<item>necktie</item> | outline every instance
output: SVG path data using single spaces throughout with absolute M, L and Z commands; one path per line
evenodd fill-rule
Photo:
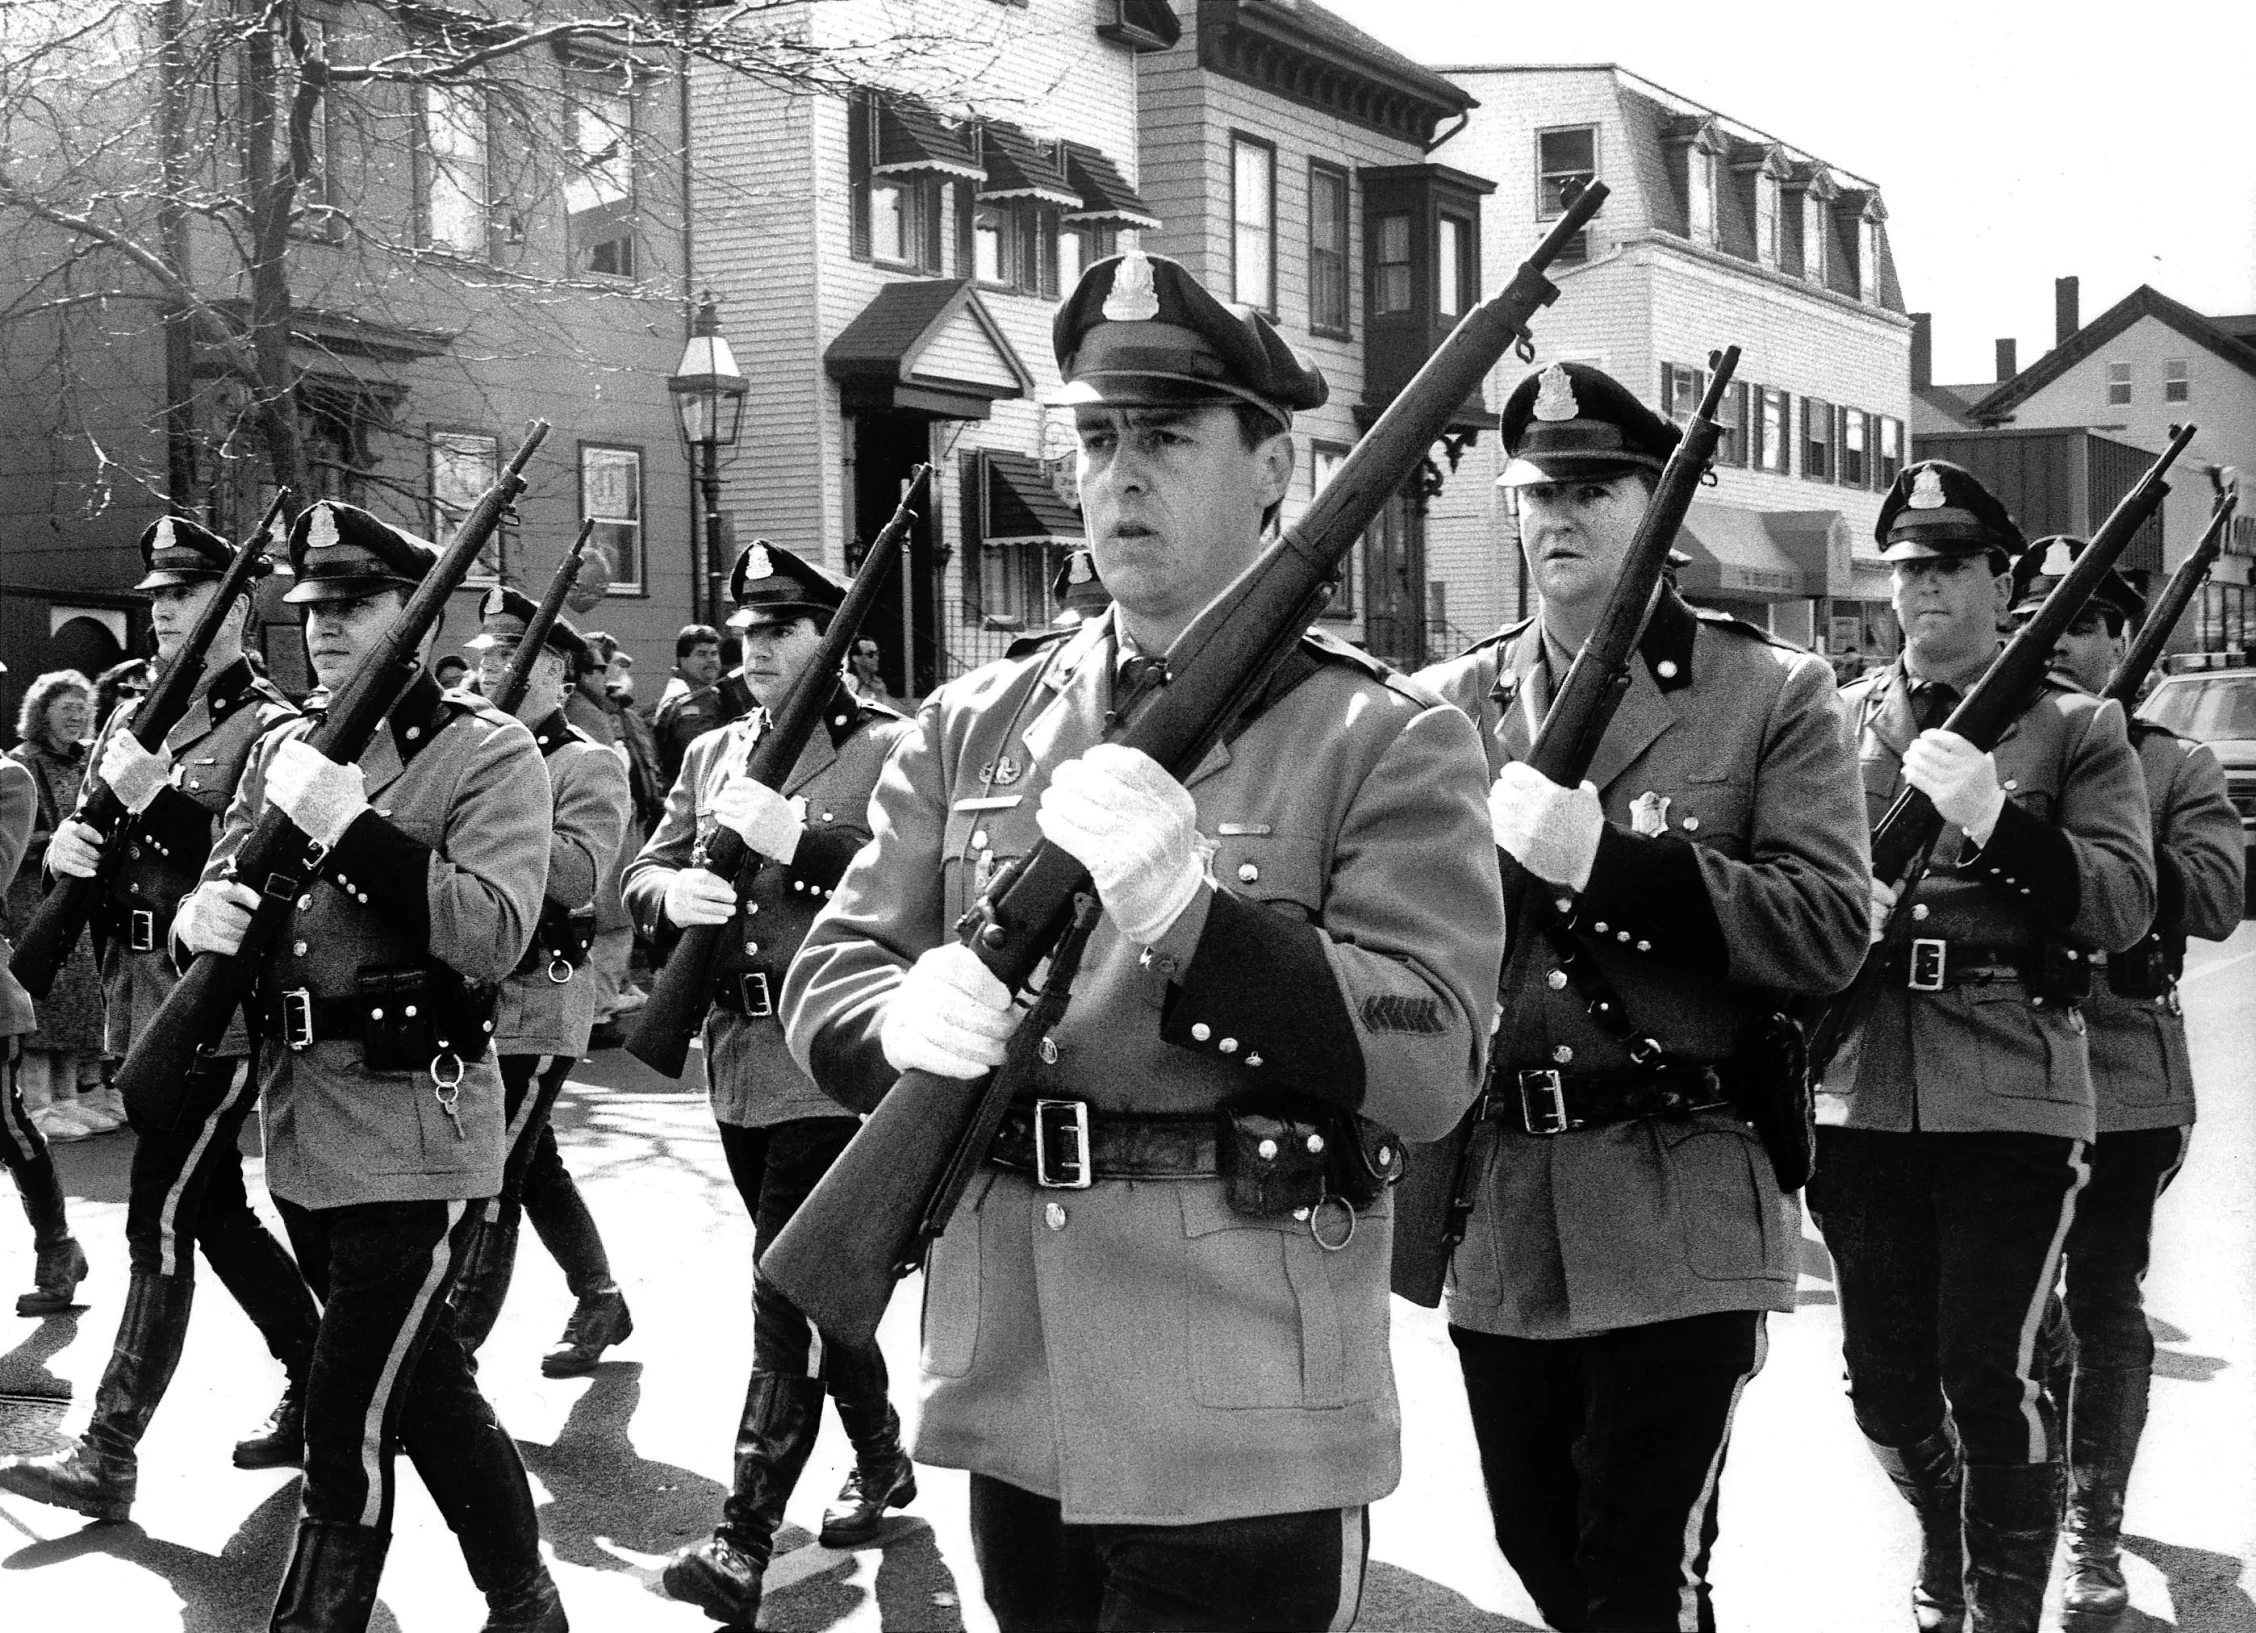
M 1960 700 L 1960 696 L 1954 687 L 1939 682 L 1927 682 L 1920 685 L 1915 693 L 1914 704 L 1915 719 L 1920 731 L 1943 726 Z
M 1108 726 L 1127 718 L 1141 697 L 1164 680 L 1166 672 L 1164 659 L 1136 654 L 1123 660 L 1115 677 L 1112 706 L 1107 713 Z

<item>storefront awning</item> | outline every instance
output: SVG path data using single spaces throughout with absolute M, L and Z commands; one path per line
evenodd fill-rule
M 1027 544 L 1074 546 L 1086 542 L 1082 516 L 1067 494 L 1054 484 L 1045 467 L 1032 458 L 1005 450 L 988 449 L 979 453 L 979 538 L 986 545 Z
M 889 283 L 825 350 L 825 372 L 840 388 L 842 403 L 849 410 L 903 410 L 945 419 L 985 420 L 995 400 L 1032 396 L 1036 381 L 968 280 L 911 279 Z
M 1068 140 L 1064 145 L 1068 178 L 1081 199 L 1078 207 L 1067 211 L 1065 219 L 1068 224 L 1140 230 L 1158 230 L 1162 223 L 1121 174 L 1114 162 L 1098 148 Z
M 981 182 L 986 174 L 973 147 L 970 127 L 950 127 L 928 107 L 913 97 L 897 96 L 884 99 L 879 108 L 878 144 L 873 174 L 892 176 L 925 176 Z
M 977 193 L 981 200 L 1031 199 L 1069 209 L 1078 208 L 1082 201 L 1068 178 L 1064 142 L 1040 142 L 1015 125 L 1001 121 L 986 121 L 980 127 L 980 151 L 986 169 Z
M 1838 511 L 1765 512 L 1697 500 L 1690 507 L 1675 545 L 1691 559 L 1679 572 L 1679 583 L 1687 592 L 1770 602 L 1852 594 L 1852 571 L 1847 523 Z

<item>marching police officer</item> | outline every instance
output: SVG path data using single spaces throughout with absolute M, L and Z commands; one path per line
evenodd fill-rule
M 692 743 L 658 829 L 624 875 L 625 898 L 645 934 L 658 941 L 687 926 L 732 924 L 704 1040 L 709 1088 L 725 1156 L 762 1248 L 780 1231 L 859 1127 L 789 1056 L 775 1003 L 807 925 L 869 836 L 868 801 L 888 755 L 910 728 L 893 710 L 857 697 L 835 676 L 821 722 L 778 791 L 744 776 L 749 755 L 770 726 L 770 712 L 815 660 L 843 589 L 814 566 L 780 546 L 754 541 L 731 570 L 732 626 L 743 633 L 746 677 L 762 707 Z M 878 1346 L 826 1340 L 765 1278 L 755 1278 L 753 1368 L 738 1431 L 731 1492 L 714 1535 L 678 1553 L 663 1573 L 667 1590 L 725 1621 L 751 1625 L 782 1512 L 815 1442 L 826 1389 L 856 1451 L 856 1466 L 821 1529 L 824 1546 L 857 1547 L 874 1540 L 886 1508 L 906 1505 L 917 1493 Z M 742 905 L 734 884 L 703 865 L 706 844 L 724 825 L 766 859 Z
M 551 625 L 514 713 L 540 747 L 551 787 L 553 817 L 544 897 L 531 945 L 498 994 L 493 1040 L 502 1076 L 509 1153 L 500 1194 L 486 1204 L 480 1232 L 453 1289 L 457 1333 L 474 1355 L 497 1319 L 511 1283 L 521 1219 L 527 1211 L 562 1267 L 577 1304 L 561 1339 L 542 1362 L 549 1377 L 581 1374 L 632 1331 L 631 1314 L 615 1282 L 600 1233 L 558 1150 L 549 1117 L 566 1079 L 585 1051 L 595 1019 L 596 987 L 584 974 L 595 933 L 596 896 L 622 845 L 632 805 L 624 762 L 565 719 L 564 704 L 588 653 L 587 642 L 560 616 Z M 497 586 L 480 602 L 481 631 L 465 645 L 478 653 L 482 695 L 496 696 L 539 609 L 520 591 Z
M 2070 1565 L 2065 1607 L 2071 1616 L 2113 1617 L 2128 1605 L 2118 1554 L 2125 1494 L 2145 1420 L 2154 1348 L 2140 1286 L 2149 1262 L 2154 1209 L 2184 1160 L 2195 1115 L 2194 1088 L 2177 990 L 2188 937 L 2228 937 L 2241 921 L 2245 863 L 2239 818 L 2213 752 L 2152 722 L 2134 718 L 2128 724 L 2148 795 L 2159 907 L 2153 925 L 2130 949 L 2109 955 L 2083 1007 L 2097 1107 L 2097 1135 L 2088 1152 L 2090 1172 L 2066 1240 L 2063 1268 L 2071 1366 L 2052 1375 L 2066 1389 Z M 2095 694 L 2107 687 L 2147 609 L 2143 595 L 2112 569 L 2095 596 L 2055 646 L 2053 677 Z M 2033 613 L 2084 547 L 2082 540 L 2056 537 L 2034 543 L 2016 565 L 2016 617 Z
M 1502 409 L 1505 472 L 1540 613 L 1419 677 L 1479 724 L 1492 770 L 1493 843 L 1530 873 L 1531 923 L 1513 925 L 1490 1081 L 1472 1139 L 1474 1213 L 1455 1258 L 1448 1303 L 1500 1546 L 1552 1626 L 1595 1629 L 1714 1628 L 1706 1566 L 1717 1528 L 1717 1483 L 1739 1394 L 1764 1359 L 1764 1312 L 1793 1308 L 1799 1216 L 1738 1105 L 1780 1092 L 1779 999 L 1837 991 L 1856 971 L 1865 943 L 1867 839 L 1829 667 L 1747 624 L 1689 607 L 1667 583 L 1659 587 L 1625 695 L 1580 789 L 1554 785 L 1523 762 L 1551 698 L 1606 602 L 1678 431 L 1600 369 L 1566 362 L 1527 377 Z
M 313 1349 L 318 1312 L 293 1260 L 252 1212 L 243 1182 L 238 1136 L 258 1096 L 247 1035 L 238 1020 L 196 1071 L 175 1127 L 137 1126 L 126 1217 L 131 1282 L 85 1436 L 64 1454 L 0 1461 L 0 1487 L 105 1520 L 125 1519 L 136 1492 L 136 1448 L 169 1384 L 187 1334 L 197 1246 L 285 1369 L 289 1386 L 266 1426 L 236 1447 L 235 1462 L 246 1469 L 297 1463 L 301 1455 L 302 1389 Z M 191 705 L 156 752 L 143 749 L 129 729 L 131 709 L 121 707 L 101 729 L 89 761 L 132 816 L 112 842 L 127 847 L 94 923 L 105 975 L 108 1049 L 124 1056 L 175 984 L 168 942 L 178 903 L 195 885 L 255 742 L 298 712 L 243 656 L 246 594 L 209 647 Z M 235 554 L 231 542 L 186 518 L 164 517 L 139 540 L 146 573 L 133 588 L 149 593 L 159 663 L 176 661 Z M 102 838 L 85 822 L 65 820 L 50 843 L 46 862 L 53 873 L 92 879 L 103 864 Z
M 548 779 L 530 732 L 464 692 L 444 692 L 421 670 L 352 766 L 329 761 L 305 740 L 315 721 L 291 722 L 259 741 L 198 888 L 184 900 L 173 934 L 187 952 L 236 952 L 259 896 L 227 873 L 232 857 L 270 801 L 324 851 L 246 1005 L 261 1041 L 268 1183 L 308 1278 L 325 1303 L 305 1394 L 305 1471 L 296 1547 L 272 1614 L 275 1630 L 358 1633 L 368 1623 L 390 1538 L 395 1444 L 404 1447 L 457 1539 L 491 1610 L 488 1629 L 561 1633 L 567 1622 L 539 1552 L 535 1507 L 514 1443 L 481 1396 L 447 1311 L 446 1294 L 486 1199 L 500 1190 L 504 1158 L 502 1080 L 489 1044 L 492 993 L 532 942 L 550 852 Z M 349 505 L 321 500 L 301 514 L 289 535 L 309 658 L 319 684 L 333 691 L 375 655 L 407 597 L 438 557 L 432 547 Z
M 1921 1627 L 2034 1631 L 2057 1533 L 2062 1481 L 2057 1415 L 2035 1359 L 2036 1339 L 2087 1168 L 2095 1127 L 2092 1076 L 2077 1006 L 2091 981 L 2091 952 L 2125 949 L 2149 928 L 2157 902 L 2146 795 L 2119 707 L 2048 684 L 1986 755 L 1940 724 L 1995 659 L 2021 536 L 2003 507 L 1968 471 L 1933 459 L 1905 468 L 1883 503 L 1875 533 L 1890 564 L 1904 653 L 1844 692 L 1870 817 L 1876 820 L 1906 783 L 1928 795 L 1943 819 L 1942 835 L 1912 904 L 1913 936 L 1827 1074 L 1819 1098 L 1819 1160 L 1807 1199 L 1834 1261 L 1852 1409 L 1878 1460 L 1919 1514 L 1925 1539 L 1913 1606 Z M 1874 935 L 1892 900 L 1888 886 L 1872 882 Z
M 1145 687 L 1165 684 L 1165 653 L 1194 617 L 1254 559 L 1294 473 L 1293 413 L 1324 402 L 1326 383 L 1258 314 L 1221 305 L 1174 262 L 1134 252 L 1092 266 L 1055 318 L 1054 347 L 1078 425 L 1080 487 L 1091 544 L 1115 608 L 937 690 L 877 785 L 874 832 L 793 962 L 784 1000 L 793 1053 L 832 1094 L 868 1106 L 906 1069 L 975 1079 L 999 1064 L 1014 1021 L 1012 996 L 950 929 L 1000 869 L 1045 837 L 1089 868 L 1102 907 L 1035 1095 L 1018 1102 L 928 1263 L 918 1460 L 971 1470 L 971 1522 L 988 1598 L 1001 1627 L 1286 1628 L 1344 1626 L 1362 1591 L 1366 1508 L 1399 1480 L 1399 1420 L 1387 1356 L 1390 1217 L 1372 1174 L 1399 1164 L 1397 1134 L 1430 1139 L 1454 1123 L 1478 1084 L 1503 926 L 1481 802 L 1486 778 L 1471 726 L 1427 692 L 1326 636 L 1309 636 L 1228 741 L 1181 780 L 1141 753 L 1103 740 Z
M 23 1104 L 15 1068 L 23 1036 L 33 1031 L 37 1022 L 29 995 L 5 965 L 13 957 L 6 935 L 0 932 L 0 1050 L 4 1050 L 5 1102 L 0 1104 L 0 1163 L 7 1167 L 34 1233 L 33 1288 L 17 1297 L 16 1310 L 20 1316 L 43 1316 L 67 1311 L 90 1267 L 82 1248 L 70 1232 L 66 1204 L 48 1143 Z M 18 761 L 0 755 L 0 891 L 13 879 L 27 849 L 37 816 L 38 794 L 31 772 Z

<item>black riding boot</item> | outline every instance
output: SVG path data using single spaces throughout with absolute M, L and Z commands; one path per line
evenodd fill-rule
M 1963 1510 L 1968 1633 L 2036 1633 L 2060 1524 L 2065 1475 L 2060 1464 L 1964 1466 Z
M 1919 1569 L 1911 1598 L 1918 1633 L 1957 1633 L 1964 1626 L 1965 1604 L 1962 1587 L 1961 1508 L 1961 1473 L 1956 1442 L 1948 1422 L 1914 1447 L 1894 1448 L 1867 1441 L 1874 1456 L 1918 1516 L 1922 1539 Z
M 837 1410 L 856 1453 L 856 1467 L 850 1472 L 836 1502 L 825 1511 L 818 1541 L 824 1547 L 846 1549 L 865 1547 L 877 1538 L 886 1509 L 904 1507 L 917 1496 L 913 1465 L 900 1444 L 900 1420 L 883 1392 L 858 1398 L 836 1397 Z
M 65 1200 L 51 1153 L 42 1146 L 28 1164 L 11 1172 L 33 1231 L 35 1250 L 34 1289 L 17 1297 L 16 1310 L 20 1316 L 41 1316 L 65 1312 L 72 1307 L 76 1287 L 88 1274 L 90 1266 L 81 1246 L 69 1233 Z
M 503 1200 L 498 1203 L 498 1216 L 483 1221 L 459 1271 L 451 1297 L 455 1313 L 455 1328 L 465 1350 L 474 1357 L 496 1323 L 511 1284 L 521 1224 L 521 1205 Z
M 2082 1368 L 2077 1370 L 2072 1388 L 2070 1422 L 2070 1497 L 2068 1517 L 2070 1563 L 2064 1607 L 2071 1616 L 2106 1618 L 2122 1614 L 2129 1602 L 2120 1562 L 2120 1539 L 2127 1485 L 2147 1416 L 2149 1370 Z
M 236 1468 L 250 1470 L 304 1465 L 304 1372 L 293 1370 L 278 1401 L 266 1419 L 251 1435 L 236 1443 L 231 1457 Z
M 665 1568 L 662 1581 L 671 1596 L 697 1605 L 718 1621 L 752 1625 L 760 1605 L 762 1579 L 787 1502 L 816 1440 L 824 1391 L 819 1379 L 756 1372 L 751 1378 L 736 1444 L 732 1490 L 713 1536 L 676 1554 Z
M 389 1532 L 348 1522 L 301 1519 L 298 1524 L 295 1549 L 278 1594 L 270 1622 L 270 1633 L 363 1633 L 371 1618 L 390 1538 Z
M 126 1303 L 86 1432 L 72 1450 L 43 1457 L 0 1460 L 0 1488 L 109 1522 L 126 1519 L 138 1487 L 136 1448 L 168 1386 L 182 1350 L 192 1300 L 193 1282 L 136 1270 L 130 1279 Z

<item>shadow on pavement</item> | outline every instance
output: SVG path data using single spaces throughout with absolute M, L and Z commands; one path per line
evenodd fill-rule
M 1529 1624 L 1505 1615 L 1484 1611 L 1455 1591 L 1395 1565 L 1374 1561 L 1367 1570 L 1361 1606 L 1355 1625 L 1369 1630 L 1448 1629 L 1450 1633 L 1545 1633 L 1540 1624 Z
M 136 1524 L 87 1524 L 69 1535 L 30 1544 L 0 1560 L 0 1571 L 28 1571 L 89 1555 L 105 1555 L 159 1576 L 181 1600 L 181 1633 L 233 1633 L 265 1623 L 292 1547 L 299 1504 L 299 1486 L 295 1480 L 283 1484 L 249 1514 L 216 1556 L 151 1537 Z M 396 1627 L 381 1608 L 370 1633 Z
M 2244 1562 L 2240 1558 L 2169 1544 L 2142 1536 L 2126 1535 L 2121 1539 L 2124 1551 L 2155 1564 L 2167 1583 L 2177 1620 L 2173 1624 L 2133 1611 L 2107 1625 L 2108 1633 L 2159 1633 L 2174 1626 L 2181 1633 L 2256 1633 L 2256 1604 L 2240 1585 Z M 2082 1633 L 2072 1623 L 2069 1633 Z
M 71 1311 L 39 1319 L 19 1345 L 0 1356 L 0 1395 L 59 1402 L 71 1400 L 73 1392 L 71 1382 L 52 1373 L 46 1362 L 76 1341 L 85 1305 Z

